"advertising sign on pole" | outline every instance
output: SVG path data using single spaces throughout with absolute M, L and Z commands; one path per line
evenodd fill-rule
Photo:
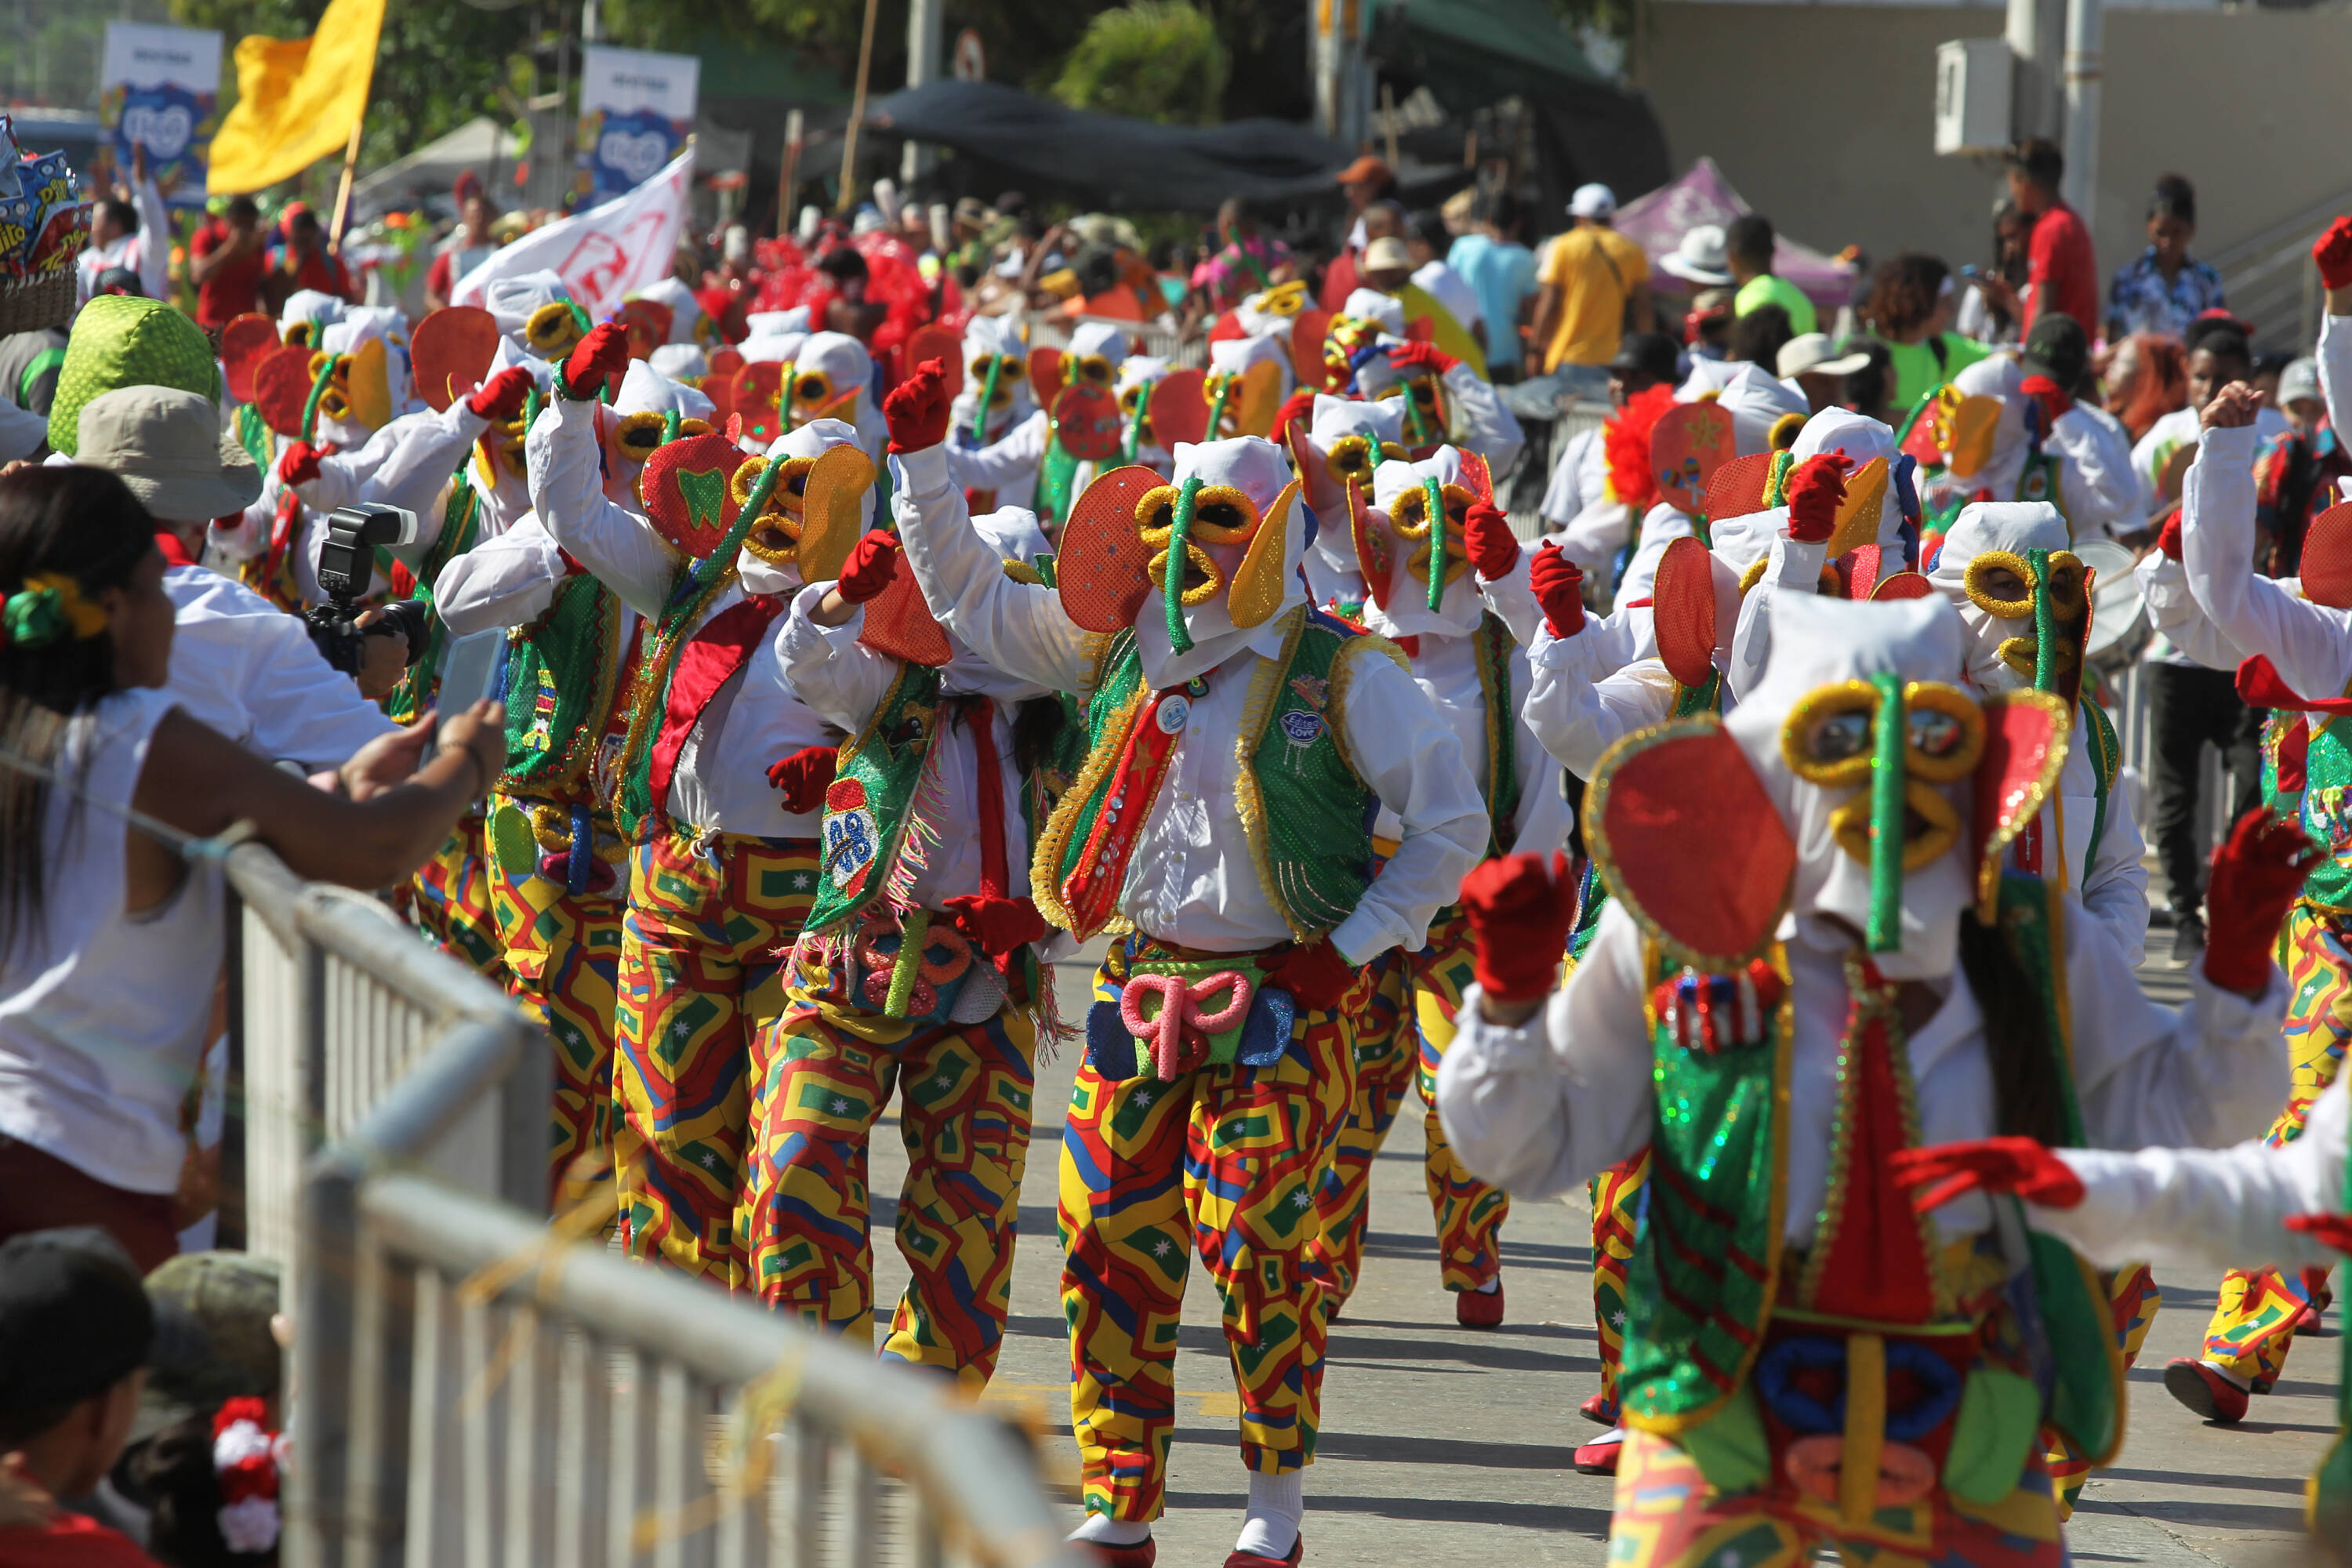
M 201 206 L 205 195 L 207 153 L 219 120 L 217 101 L 223 36 L 215 30 L 111 22 L 106 27 L 100 100 L 100 120 L 112 157 L 126 179 L 132 163 L 132 147 L 144 147 L 148 171 L 167 200 L 181 205 Z
M 694 57 L 593 46 L 585 47 L 581 89 L 580 161 L 591 173 L 595 200 L 607 199 L 630 190 L 665 168 L 693 131 L 700 62 Z

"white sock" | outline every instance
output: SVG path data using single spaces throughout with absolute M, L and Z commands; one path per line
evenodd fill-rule
M 2251 1380 L 2209 1359 L 2202 1362 L 2203 1366 L 2213 1372 L 2242 1391 L 2251 1392 Z
M 1286 1558 L 1297 1540 L 1303 1517 L 1303 1470 L 1293 1470 L 1277 1477 L 1253 1470 L 1250 1475 L 1250 1491 L 1244 1524 L 1238 1537 L 1235 1550 L 1275 1559 Z
M 1624 1428 L 1619 1426 L 1611 1428 L 1588 1441 L 1583 1447 L 1591 1447 L 1622 1444 L 1626 1436 Z
M 1492 1295 L 1500 1291 L 1499 1273 L 1490 1279 L 1476 1287 L 1477 1293 Z
M 1085 1521 L 1067 1539 L 1072 1542 L 1096 1542 L 1111 1546 L 1131 1546 L 1139 1544 L 1150 1536 L 1150 1521 L 1118 1521 L 1104 1513 L 1089 1512 Z

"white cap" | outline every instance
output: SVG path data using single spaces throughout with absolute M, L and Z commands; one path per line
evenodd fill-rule
M 1779 350 L 1775 370 L 1783 382 L 1806 374 L 1843 376 L 1864 368 L 1870 362 L 1867 353 L 1853 353 L 1840 356 L 1835 354 L 1831 339 L 1823 332 L 1799 333 Z
M 2316 359 L 2305 355 L 2290 362 L 2282 371 L 2278 386 L 2277 400 L 2282 405 L 2305 399 L 2319 401 L 2323 397 Z
M 1579 186 L 1573 193 L 1567 209 L 1570 216 L 1582 218 L 1606 218 L 1613 216 L 1618 205 L 1613 191 L 1604 184 L 1590 183 Z

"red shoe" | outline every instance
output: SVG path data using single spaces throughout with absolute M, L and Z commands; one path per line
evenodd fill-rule
M 1504 1317 L 1504 1293 L 1499 1284 L 1494 1291 L 1463 1290 L 1454 1293 L 1456 1322 L 1463 1327 L 1491 1328 L 1501 1326 Z
M 1608 1407 L 1608 1398 L 1604 1394 L 1596 1393 L 1582 1403 L 1580 1407 L 1580 1414 L 1591 1422 L 1605 1427 L 1616 1426 L 1617 1423 Z
M 2291 1325 L 2291 1332 L 2297 1336 L 2320 1333 L 2323 1326 L 2322 1313 L 2315 1306 L 2307 1304 L 2301 1309 Z
M 1121 1546 L 1092 1542 L 1072 1542 L 1091 1553 L 1092 1561 L 1102 1568 L 1153 1568 L 1156 1562 L 1156 1540 L 1148 1536 L 1142 1542 L 1134 1545 Z
M 2207 1421 L 2231 1425 L 2242 1420 L 2248 1412 L 2249 1394 L 2201 1362 L 2191 1358 L 2175 1358 L 2167 1363 L 2164 1373 L 2165 1388 L 2176 1400 Z
M 1580 1446 L 1575 1450 L 1572 1462 L 1575 1469 L 1581 1474 L 1613 1476 L 1617 1471 L 1623 1438 L 1622 1431 L 1612 1427 L 1611 1432 L 1593 1443 Z
M 1297 1568 L 1303 1551 L 1303 1530 L 1286 1557 L 1277 1559 L 1253 1552 L 1236 1550 L 1228 1555 L 1223 1568 Z

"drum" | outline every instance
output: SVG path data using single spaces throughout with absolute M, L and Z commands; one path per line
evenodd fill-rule
M 2119 673 L 2137 661 L 2153 636 L 2153 627 L 2134 568 L 2137 558 L 2131 550 L 2109 539 L 2098 539 L 2077 543 L 2073 552 L 2095 574 L 2090 640 L 2085 652 L 2090 664 L 2110 673 Z

